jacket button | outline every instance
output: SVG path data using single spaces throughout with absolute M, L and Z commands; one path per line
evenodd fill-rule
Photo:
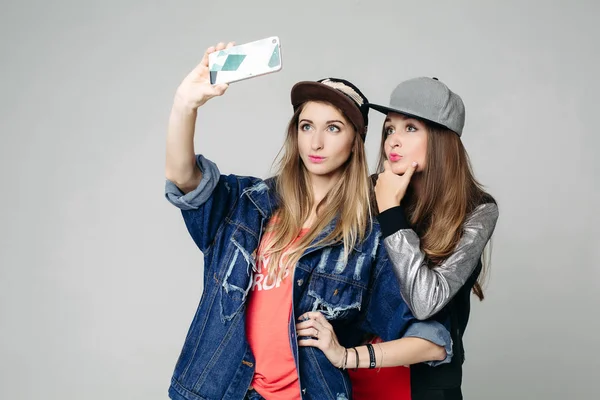
M 303 279 L 299 279 L 297 282 L 298 286 L 302 286 L 303 282 Z

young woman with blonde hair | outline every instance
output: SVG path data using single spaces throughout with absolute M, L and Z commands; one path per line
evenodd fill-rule
M 368 116 L 367 100 L 357 87 L 342 79 L 327 79 L 317 82 L 300 82 L 293 87 L 291 97 L 294 113 L 289 124 L 277 174 L 269 179 L 221 174 L 215 164 L 194 152 L 193 144 L 197 109 L 211 98 L 223 94 L 228 86 L 209 84 L 208 53 L 226 48 L 224 44 L 208 49 L 201 63 L 186 77 L 177 90 L 169 122 L 166 164 L 166 197 L 180 208 L 190 235 L 204 255 L 204 284 L 202 296 L 173 374 L 169 394 L 172 399 L 350 399 L 352 394 L 347 368 L 419 363 L 426 361 L 448 361 L 451 354 L 449 333 L 442 323 L 417 321 L 400 296 L 400 290 L 380 239 L 379 225 L 371 216 L 371 192 L 364 147 Z M 383 359 L 382 347 L 359 346 L 366 331 L 390 341 L 393 348 Z

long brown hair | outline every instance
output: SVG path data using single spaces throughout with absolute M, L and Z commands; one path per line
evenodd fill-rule
M 269 257 L 268 272 L 270 277 L 281 279 L 286 269 L 279 266 L 284 255 L 286 265 L 295 265 L 303 253 L 334 218 L 339 217 L 333 230 L 312 246 L 315 246 L 343 241 L 344 249 L 344 256 L 346 260 L 354 246 L 364 240 L 371 225 L 371 190 L 368 179 L 368 168 L 362 136 L 358 134 L 360 127 L 353 127 L 354 133 L 353 149 L 349 158 L 342 167 L 343 171 L 339 180 L 317 206 L 317 220 L 294 246 L 286 251 L 287 247 L 295 240 L 315 205 L 309 181 L 308 172 L 299 155 L 298 142 L 298 123 L 300 114 L 307 103 L 299 106 L 288 124 L 287 137 L 278 157 L 276 190 L 280 200 L 280 207 L 276 213 L 277 220 L 270 239 L 266 240 L 264 254 Z
M 421 250 L 426 254 L 429 268 L 437 266 L 453 253 L 463 233 L 463 225 L 468 215 L 479 205 L 494 200 L 474 177 L 469 157 L 458 134 L 444 127 L 420 120 L 427 128 L 427 152 L 424 170 L 414 174 L 403 201 L 404 209 L 411 224 L 421 239 Z M 473 288 L 473 292 L 480 300 L 484 299 L 483 287 L 489 266 L 489 247 L 486 256 L 482 256 L 482 270 Z M 385 159 L 384 143 L 385 139 L 385 127 L 383 128 L 378 170 L 382 172 Z

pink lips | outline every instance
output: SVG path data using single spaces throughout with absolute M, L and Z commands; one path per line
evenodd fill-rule
M 394 162 L 398 161 L 402 159 L 402 156 L 399 155 L 395 153 L 391 153 L 389 156 L 389 160 L 392 162 Z
M 324 157 L 314 156 L 310 155 L 309 157 L 308 155 L 309 160 L 314 163 L 322 163 L 325 159 Z

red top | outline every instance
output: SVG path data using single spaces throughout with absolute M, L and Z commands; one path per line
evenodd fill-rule
M 351 379 L 353 391 L 353 400 L 411 400 L 410 373 L 410 368 L 403 366 L 398 367 L 376 368 L 375 369 L 361 368 L 356 370 L 350 369 L 348 370 Z M 376 338 L 370 342 L 375 343 L 381 342 L 381 338 Z M 380 354 L 377 350 L 375 354 Z

